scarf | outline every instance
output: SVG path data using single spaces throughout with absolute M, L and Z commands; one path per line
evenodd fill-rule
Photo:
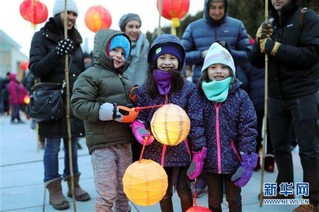
M 167 95 L 169 92 L 171 88 L 171 77 L 172 77 L 170 72 L 164 71 L 157 69 L 155 71 L 154 69 L 153 76 L 154 78 L 157 83 L 157 87 L 161 95 Z
M 227 99 L 228 95 L 229 88 L 231 83 L 233 79 L 233 77 L 229 77 L 225 79 L 220 81 L 218 81 L 202 82 L 202 88 L 207 98 L 212 101 L 217 102 L 223 102 Z

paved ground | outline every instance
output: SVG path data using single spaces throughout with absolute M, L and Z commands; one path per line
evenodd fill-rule
M 30 120 L 27 120 L 25 124 L 10 124 L 9 117 L 5 116 L 0 117 L 1 126 L 0 131 L 1 135 L 0 140 L 1 157 L 0 170 L 0 175 L 1 179 L 0 183 L 0 211 L 6 212 L 13 211 L 11 212 L 55 211 L 48 202 L 48 193 L 46 193 L 46 199 L 44 200 L 45 191 L 43 181 L 43 165 L 42 163 L 43 151 L 37 148 L 35 132 L 30 129 Z M 87 202 L 76 202 L 76 211 L 73 207 L 72 199 L 68 198 L 71 206 L 66 212 L 71 211 L 87 212 L 94 211 L 94 199 L 96 196 L 94 188 L 93 175 L 90 160 L 85 144 L 85 140 L 81 138 L 80 142 L 83 148 L 79 153 L 79 168 L 82 173 L 80 182 L 82 187 L 91 195 L 92 199 Z M 243 189 L 242 193 L 243 201 L 243 212 L 266 211 L 290 211 L 297 206 L 293 205 L 270 206 L 264 205 L 261 208 L 257 198 L 260 188 L 260 171 L 254 173 L 252 178 L 248 184 Z M 298 149 L 293 151 L 295 166 L 295 181 L 301 181 L 302 173 L 298 155 Z M 160 212 L 159 204 L 157 204 L 147 207 L 143 207 L 132 204 L 132 212 L 138 211 L 145 212 Z M 265 173 L 264 178 L 264 182 L 273 182 L 277 173 Z M 176 212 L 181 211 L 178 197 L 174 193 L 174 208 Z M 207 206 L 207 194 L 197 200 L 197 205 Z M 63 154 L 62 150 L 59 156 L 61 160 L 59 164 L 62 164 Z M 63 189 L 65 195 L 67 190 L 66 184 L 64 182 Z M 227 204 L 225 199 L 222 207 L 227 209 Z

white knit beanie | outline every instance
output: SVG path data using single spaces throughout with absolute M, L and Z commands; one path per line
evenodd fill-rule
M 65 0 L 55 0 L 54 6 L 53 9 L 53 16 L 55 16 L 55 15 L 60 13 L 64 11 L 65 7 L 64 9 L 65 4 Z M 79 15 L 77 5 L 75 1 L 76 0 L 67 0 L 67 11 L 70 11 L 76 13 L 78 15 Z
M 232 71 L 234 76 L 236 72 L 235 64 L 234 66 L 234 61 L 231 55 L 228 50 L 223 47 L 223 46 L 216 42 L 214 42 L 210 47 L 206 56 L 204 62 L 201 72 L 202 72 L 205 70 L 210 66 L 214 64 L 222 64 L 227 65 Z

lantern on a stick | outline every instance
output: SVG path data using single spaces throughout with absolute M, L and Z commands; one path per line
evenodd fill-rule
M 173 104 L 167 104 L 158 109 L 153 115 L 151 122 L 151 128 L 153 136 L 161 143 L 164 145 L 175 146 L 182 142 L 188 135 L 190 131 L 190 120 L 187 114 L 182 108 L 177 105 Z
M 48 10 L 45 4 L 40 2 L 39 0 L 24 0 L 20 5 L 20 13 L 23 18 L 24 19 L 30 22 L 33 25 L 34 29 L 36 25 L 42 23 L 46 21 L 48 17 Z
M 151 160 L 142 159 L 131 164 L 126 170 L 123 177 L 123 189 L 129 200 L 136 204 L 143 206 L 149 206 L 155 204 L 161 200 L 165 194 L 167 189 L 168 184 L 168 180 L 167 175 L 165 171 L 162 166 L 155 162 Z
M 190 0 L 178 0 L 180 1 L 172 0 L 157 0 L 157 8 L 163 17 L 169 20 L 171 20 L 171 34 L 176 35 L 176 28 L 180 26 L 180 19 L 184 17 L 188 12 L 190 4 Z
M 98 5 L 97 5 L 89 8 L 85 14 L 85 23 L 86 25 L 91 31 L 96 32 L 99 30 L 108 28 L 110 27 L 112 23 L 112 19 L 111 15 L 107 9 L 102 6 Z

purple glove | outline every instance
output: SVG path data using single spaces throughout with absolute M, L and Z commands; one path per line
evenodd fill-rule
M 189 179 L 193 180 L 194 179 L 200 174 L 202 170 L 204 165 L 204 161 L 206 157 L 207 149 L 206 147 L 203 147 L 200 152 L 193 152 L 193 158 L 189 167 L 187 171 L 187 176 L 188 174 Z
M 140 144 L 144 145 L 145 138 L 147 137 L 148 139 L 147 138 L 146 142 L 147 140 L 146 145 L 150 145 L 154 140 L 154 138 L 151 134 L 150 131 L 146 130 L 145 125 L 138 120 L 135 120 L 131 125 L 132 128 L 132 132 L 136 139 Z
M 241 187 L 245 186 L 247 184 L 251 177 L 253 172 L 253 169 L 256 167 L 258 159 L 258 155 L 255 153 L 241 153 L 241 159 L 242 157 L 241 165 L 233 175 L 232 174 L 231 181 L 233 181 L 236 186 Z

